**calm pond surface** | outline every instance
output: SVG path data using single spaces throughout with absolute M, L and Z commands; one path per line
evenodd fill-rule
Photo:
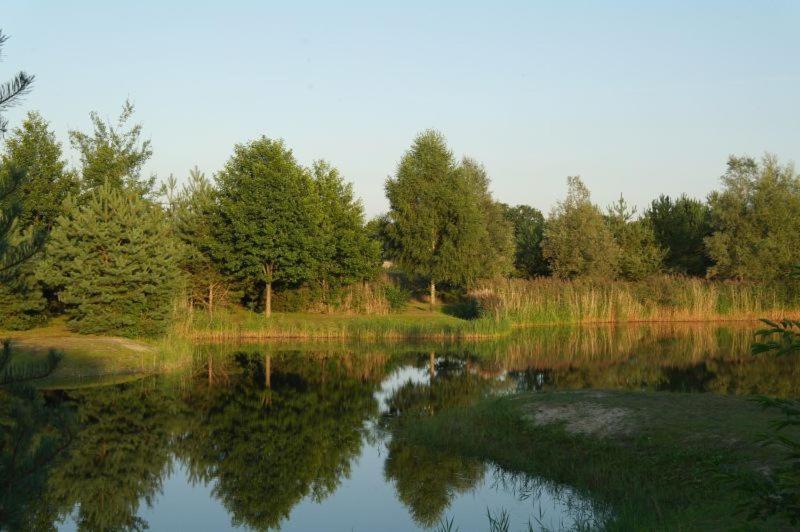
M 528 526 L 562 529 L 601 522 L 604 516 L 589 495 L 545 479 L 515 474 L 490 464 L 407 446 L 392 438 L 393 425 L 405 417 L 430 415 L 449 406 L 469 404 L 486 394 L 567 389 L 623 389 L 800 397 L 800 371 L 793 360 L 749 355 L 754 325 L 663 325 L 530 329 L 504 340 L 461 344 L 398 343 L 385 345 L 297 344 L 198 346 L 192 369 L 181 374 L 140 379 L 109 386 L 85 382 L 79 387 L 41 391 L 51 418 L 31 420 L 33 428 L 44 431 L 57 422 L 70 428 L 70 441 L 34 478 L 20 483 L 18 508 L 25 508 L 26 526 L 67 530 L 149 529 L 154 530 L 401 530 L 430 529 L 446 518 L 463 531 L 488 529 L 487 513 L 508 512 L 512 531 Z

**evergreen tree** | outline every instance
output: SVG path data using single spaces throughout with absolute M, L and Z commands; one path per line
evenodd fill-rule
M 512 223 L 515 246 L 514 264 L 516 275 L 523 277 L 532 277 L 548 275 L 550 273 L 548 264 L 542 253 L 542 244 L 545 222 L 543 214 L 537 209 L 526 205 L 511 207 L 504 205 L 505 216 Z
M 50 229 L 61 212 L 63 203 L 68 194 L 77 190 L 77 181 L 74 174 L 66 170 L 66 162 L 62 159 L 61 147 L 48 127 L 48 123 L 37 113 L 31 111 L 21 126 L 6 140 L 5 151 L 0 162 L 0 171 L 6 173 L 15 167 L 24 172 L 24 178 L 8 201 L 17 203 L 19 210 L 12 242 L 21 243 L 26 240 L 25 234 L 33 231 Z M 42 283 L 37 274 L 40 260 L 28 260 L 8 276 L 7 282 L 0 284 L 0 318 L 5 328 L 12 329 L 30 328 L 44 320 L 47 303 Z
M 401 160 L 395 177 L 386 181 L 386 193 L 390 203 L 391 234 L 394 259 L 407 273 L 421 277 L 429 282 L 431 306 L 436 303 L 436 284 L 442 282 L 465 284 L 474 279 L 479 270 L 474 261 L 474 253 L 486 239 L 481 197 L 475 190 L 474 183 L 456 164 L 443 136 L 438 132 L 430 130 L 419 135 Z
M 337 170 L 324 161 L 316 161 L 311 169 L 319 204 L 319 210 L 321 214 L 319 235 L 323 242 L 318 260 L 317 281 L 330 285 L 342 285 L 370 278 L 376 274 L 380 266 L 380 243 L 370 238 L 365 227 L 362 202 L 354 198 L 352 184 L 345 182 Z
M 715 264 L 709 271 L 711 277 L 762 280 L 771 280 L 785 277 L 800 260 L 800 178 L 791 164 L 781 165 L 775 156 L 767 155 L 760 162 L 748 157 L 729 157 L 727 172 L 721 177 L 725 189 L 710 194 L 709 199 L 715 231 L 706 241 L 708 251 Z
M 619 200 L 608 208 L 607 220 L 615 240 L 620 249 L 619 260 L 619 276 L 626 280 L 639 280 L 657 273 L 661 270 L 665 253 L 663 249 L 658 245 L 652 228 L 646 219 L 636 219 L 636 209 L 629 207 L 621 195 Z
M 180 193 L 171 203 L 175 234 L 182 244 L 179 262 L 181 270 L 185 273 L 190 304 L 199 303 L 205 306 L 212 315 L 215 304 L 222 296 L 225 284 L 218 262 L 214 257 L 217 245 L 213 224 L 215 219 L 217 206 L 216 199 L 216 191 L 211 183 L 200 170 L 196 167 L 190 171 L 188 182 Z
M 578 176 L 568 177 L 569 192 L 566 199 L 558 204 L 552 211 L 546 225 L 543 243 L 543 254 L 550 263 L 553 274 L 560 278 L 588 277 L 603 278 L 614 278 L 618 270 L 619 258 L 619 248 L 599 208 L 591 203 L 589 191 Z
M 270 316 L 273 283 L 294 284 L 311 279 L 318 266 L 316 260 L 322 247 L 322 240 L 319 235 L 320 213 L 313 180 L 305 170 L 296 162 L 292 153 L 281 141 L 262 137 L 252 143 L 235 146 L 235 153 L 217 176 L 219 205 L 215 228 L 219 246 L 218 253 L 225 270 L 245 283 L 248 288 L 257 288 L 262 301 L 265 315 Z
M 663 195 L 652 202 L 645 215 L 654 232 L 657 242 L 666 252 L 664 263 L 669 270 L 677 273 L 696 276 L 705 276 L 711 262 L 706 252 L 704 239 L 712 234 L 710 207 L 703 202 L 683 195 L 674 200 Z
M 89 192 L 107 183 L 116 188 L 131 188 L 141 195 L 147 195 L 152 192 L 156 177 L 141 178 L 142 167 L 152 155 L 150 140 L 141 140 L 142 124 L 135 124 L 126 129 L 134 111 L 134 105 L 126 100 L 116 124 L 102 120 L 97 112 L 89 113 L 94 131 L 90 134 L 74 130 L 68 133 L 73 147 L 80 153 L 82 185 L 84 191 Z
M 131 336 L 151 336 L 163 332 L 167 325 L 179 279 L 176 256 L 176 246 L 171 240 L 171 231 L 160 208 L 141 198 L 133 190 L 122 190 L 109 183 L 94 190 L 81 205 L 69 200 L 67 212 L 59 218 L 47 246 L 45 259 L 48 281 L 59 288 L 59 299 L 65 305 L 70 328 L 83 333 L 110 333 Z
M 24 182 L 25 172 L 22 168 L 7 164 L 0 175 L 0 280 L 7 277 L 9 273 L 33 255 L 40 247 L 44 238 L 44 231 L 27 234 L 25 238 L 20 241 L 12 242 L 18 226 L 16 219 L 21 214 L 22 208 L 17 196 L 17 192 Z M 19 98 L 29 91 L 35 78 L 21 71 L 12 80 L 0 85 L 0 133 L 5 133 L 8 124 L 2 115 L 5 110 L 19 101 Z M 0 31 L 0 52 L 8 37 Z
M 0 167 L 4 173 L 9 168 L 15 167 L 25 172 L 25 178 L 15 193 L 15 198 L 20 204 L 21 209 L 18 219 L 19 227 L 43 226 L 50 229 L 62 211 L 62 205 L 68 194 L 78 191 L 78 183 L 76 175 L 67 169 L 60 143 L 56 141 L 54 133 L 50 130 L 48 122 L 38 113 L 30 112 L 20 127 L 15 129 L 5 142 L 5 150 L 0 161 Z

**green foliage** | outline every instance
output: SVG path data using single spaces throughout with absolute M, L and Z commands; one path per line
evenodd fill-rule
M 126 129 L 134 111 L 134 105 L 126 100 L 116 124 L 102 120 L 96 111 L 90 114 L 93 130 L 91 134 L 74 130 L 69 132 L 71 144 L 80 154 L 81 164 L 82 190 L 89 192 L 102 186 L 106 183 L 115 188 L 129 188 L 141 195 L 151 194 L 156 177 L 142 178 L 141 173 L 144 164 L 153 155 L 149 140 L 141 141 L 142 124 L 135 124 Z
M 545 220 L 543 214 L 538 210 L 527 205 L 519 205 L 514 207 L 504 206 L 506 218 L 512 223 L 515 246 L 514 264 L 516 276 L 525 277 L 532 277 L 548 275 L 550 273 L 549 266 L 542 253 L 542 242 L 544 234 Z
M 343 285 L 375 277 L 380 267 L 380 242 L 371 238 L 365 226 L 362 201 L 354 199 L 352 184 L 345 182 L 337 169 L 321 160 L 314 163 L 311 171 L 319 204 L 318 208 L 321 215 L 320 227 L 316 237 L 322 240 L 320 253 L 316 256 L 317 270 L 314 275 L 314 281 L 327 285 Z
M 50 283 L 60 288 L 59 299 L 65 305 L 70 329 L 86 333 L 107 333 L 134 336 L 151 336 L 165 331 L 170 314 L 179 276 L 175 246 L 171 241 L 171 231 L 160 209 L 131 190 L 123 190 L 106 183 L 92 192 L 81 205 L 71 203 L 66 214 L 60 217 L 48 243 L 45 269 Z
M 515 251 L 514 228 L 510 221 L 506 218 L 504 205 L 494 201 L 489 190 L 490 181 L 484 167 L 480 163 L 468 158 L 463 158 L 459 169 L 469 184 L 469 188 L 477 197 L 478 205 L 482 215 L 482 228 L 478 248 L 473 250 L 470 259 L 476 270 L 470 279 L 501 277 L 510 274 L 514 267 L 513 263 Z
M 384 287 L 384 293 L 390 308 L 393 311 L 399 311 L 403 309 L 411 298 L 411 292 L 402 286 L 394 282 L 387 282 Z
M 674 200 L 668 196 L 663 195 L 653 201 L 644 216 L 652 228 L 658 246 L 665 250 L 664 264 L 671 272 L 703 277 L 712 264 L 706 252 L 705 239 L 712 234 L 711 211 L 707 204 L 683 195 Z
M 442 135 L 430 130 L 419 135 L 401 160 L 395 177 L 386 181 L 386 193 L 390 203 L 389 224 L 383 227 L 392 243 L 383 249 L 391 251 L 391 258 L 410 275 L 418 276 L 430 282 L 432 302 L 435 298 L 435 284 L 443 282 L 464 286 L 479 278 L 503 274 L 510 270 L 513 250 L 510 226 L 503 216 L 500 207 L 494 203 L 488 190 L 488 180 L 484 169 L 469 158 L 457 165 Z
M 7 279 L 19 265 L 23 263 L 39 250 L 46 234 L 40 230 L 31 230 L 22 234 L 18 218 L 23 214 L 24 208 L 20 201 L 18 193 L 25 183 L 25 169 L 4 159 L 0 179 L 0 281 Z M 21 71 L 10 81 L 0 85 L 0 133 L 5 133 L 8 123 L 3 117 L 3 111 L 17 102 L 19 98 L 29 91 L 33 82 L 33 77 Z M 0 51 L 8 37 L 0 31 Z M 23 238 L 17 238 L 21 233 Z
M 177 195 L 173 195 L 174 181 L 165 191 L 169 205 L 169 212 L 173 225 L 174 234 L 182 244 L 178 261 L 186 279 L 188 299 L 192 305 L 199 304 L 204 306 L 212 313 L 216 302 L 222 299 L 225 291 L 225 280 L 215 256 L 218 244 L 213 227 L 217 209 L 216 192 L 212 184 L 196 166 L 189 173 L 188 182 Z
M 569 192 L 566 199 L 558 204 L 551 212 L 545 228 L 542 246 L 544 257 L 549 261 L 552 272 L 557 277 L 564 279 L 580 277 L 609 278 L 615 277 L 618 271 L 620 250 L 599 208 L 591 203 L 589 191 L 578 176 L 568 177 Z
M 0 84 L 0 134 L 4 134 L 7 130 L 7 122 L 3 116 L 3 111 L 12 106 L 18 101 L 18 98 L 29 92 L 35 77 L 27 74 L 23 71 L 19 71 L 10 81 Z M 8 37 L 0 29 L 0 51 L 2 51 L 3 44 L 7 41 Z
M 620 251 L 619 258 L 619 270 L 618 275 L 624 280 L 640 280 L 657 273 L 661 270 L 665 253 L 656 241 L 653 229 L 647 220 L 635 218 L 636 208 L 630 208 L 621 195 L 619 200 L 608 208 L 607 221 Z
M 9 237 L 13 244 L 24 246 L 32 233 L 48 231 L 62 211 L 62 205 L 68 194 L 77 191 L 77 180 L 73 173 L 66 170 L 66 163 L 63 159 L 60 145 L 56 142 L 54 134 L 48 129 L 48 124 L 39 114 L 31 112 L 23 123 L 6 139 L 5 150 L 0 163 L 0 172 L 7 175 L 14 168 L 25 175 L 12 194 L 3 201 L 6 205 L 16 204 L 19 213 L 16 219 L 13 233 Z M 37 274 L 40 261 L 39 257 L 27 261 L 8 275 L 8 282 L 0 285 L 0 318 L 5 329 L 26 329 L 42 323 L 46 318 L 45 310 L 47 305 L 42 284 Z
M 249 289 L 262 292 L 265 310 L 268 315 L 271 308 L 271 285 L 275 282 L 290 285 L 312 278 L 318 267 L 317 261 L 323 246 L 318 234 L 321 218 L 313 181 L 306 171 L 296 162 L 292 153 L 282 142 L 262 137 L 252 142 L 236 146 L 234 154 L 217 176 L 218 192 L 218 214 L 215 226 L 215 235 L 218 241 L 218 257 L 226 272 L 241 280 Z
M 724 278 L 770 280 L 783 278 L 794 264 L 800 263 L 800 180 L 792 165 L 780 165 L 776 157 L 767 154 L 760 162 L 748 157 L 730 157 L 726 173 L 722 176 L 723 190 L 712 193 L 709 197 L 715 231 L 706 241 L 709 254 L 715 263 L 708 275 Z
M 55 135 L 49 128 L 49 124 L 37 112 L 30 112 L 20 127 L 15 129 L 5 142 L 5 150 L 0 163 L 3 171 L 10 167 L 14 167 L 24 172 L 26 177 L 14 194 L 20 204 L 19 225 L 24 228 L 35 226 L 52 227 L 56 219 L 62 212 L 62 204 L 68 195 L 77 191 L 78 185 L 76 176 L 66 168 L 66 162 L 63 158 L 61 146 L 55 139 Z

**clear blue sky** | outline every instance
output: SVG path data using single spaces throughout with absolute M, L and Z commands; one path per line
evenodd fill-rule
M 564 193 L 566 175 L 581 174 L 598 204 L 607 205 L 622 193 L 640 207 L 660 193 L 704 196 L 716 186 L 728 155 L 774 152 L 783 160 L 800 160 L 800 2 L 749 1 L 745 2 L 555 2 L 285 2 L 98 2 L 4 2 L 0 26 L 9 35 L 0 80 L 22 67 L 37 76 L 36 87 L 21 107 L 8 115 L 13 126 L 25 110 L 39 109 L 65 143 L 68 128 L 88 129 L 90 109 L 115 118 L 125 98 L 131 98 L 155 151 L 147 172 L 183 177 L 194 164 L 212 175 L 224 164 L 234 144 L 264 135 L 284 138 L 304 165 L 323 157 L 339 167 L 363 199 L 369 216 L 387 209 L 382 186 L 416 133 L 428 127 L 443 131 L 456 155 L 468 154 L 486 164 L 498 200 L 549 209 Z

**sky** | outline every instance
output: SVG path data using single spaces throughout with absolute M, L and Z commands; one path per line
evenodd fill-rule
M 127 97 L 155 150 L 145 172 L 185 179 L 193 165 L 213 176 L 232 154 L 234 145 L 263 136 L 284 139 L 302 165 L 322 157 L 338 167 L 362 199 L 369 217 L 387 210 L 383 186 L 417 133 L 432 127 L 443 133 L 456 157 L 467 155 L 485 164 L 496 199 L 511 204 L 528 204 L 547 212 L 566 192 L 566 176 L 580 174 L 592 192 L 593 201 L 605 207 L 621 195 L 641 209 L 660 194 L 704 197 L 717 186 L 729 155 L 774 153 L 783 161 L 800 161 L 800 73 L 800 1 L 460 2 L 336 2 L 196 1 L 82 2 L 2 0 L 0 27 L 9 36 L 0 65 L 0 81 L 23 69 L 36 76 L 35 89 L 7 116 L 13 128 L 29 110 L 38 110 L 51 124 L 73 162 L 78 162 L 68 143 L 67 130 L 90 128 L 89 111 L 113 120 Z

